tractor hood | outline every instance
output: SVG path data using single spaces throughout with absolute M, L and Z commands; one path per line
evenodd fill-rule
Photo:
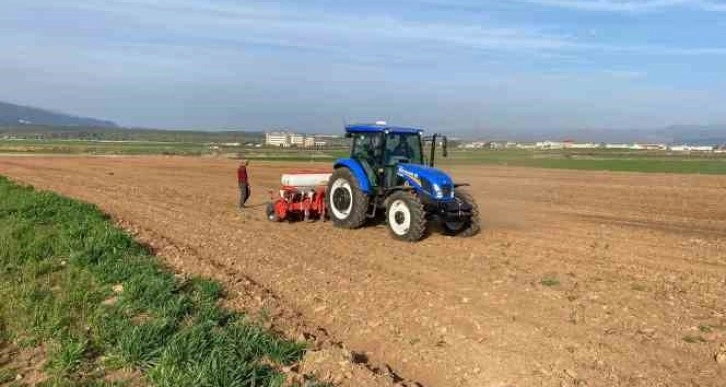
M 410 182 L 416 184 L 422 188 L 429 194 L 437 199 L 448 199 L 452 197 L 453 193 L 453 182 L 449 175 L 438 169 L 418 164 L 402 163 L 398 165 L 397 174 Z

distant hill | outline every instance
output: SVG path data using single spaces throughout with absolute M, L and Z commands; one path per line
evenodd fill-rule
M 18 105 L 4 102 L 0 102 L 0 124 L 7 125 L 36 125 L 59 126 L 93 127 L 104 128 L 118 128 L 117 124 L 111 121 L 95 119 L 96 118 L 80 117 L 71 115 L 33 107 Z

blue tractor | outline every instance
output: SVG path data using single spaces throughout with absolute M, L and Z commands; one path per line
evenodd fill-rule
M 425 138 L 421 129 L 390 126 L 384 123 L 345 125 L 346 137 L 352 138 L 351 157 L 337 160 L 327 186 L 326 203 L 328 215 L 336 227 L 352 229 L 362 227 L 367 219 L 376 217 L 381 211 L 385 212 L 386 223 L 392 236 L 401 241 L 417 242 L 425 235 L 429 220 L 439 219 L 444 232 L 449 235 L 472 236 L 479 232 L 480 225 L 478 208 L 471 195 L 461 189 L 465 184 L 455 184 L 449 175 L 433 167 L 437 143 L 442 143 L 443 157 L 447 156 L 447 137 L 437 134 Z M 424 153 L 425 145 L 430 142 L 430 154 L 426 163 Z

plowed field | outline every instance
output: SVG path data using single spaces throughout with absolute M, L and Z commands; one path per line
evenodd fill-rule
M 360 354 L 357 361 L 376 367 L 386 364 L 400 376 L 427 386 L 554 385 L 713 386 L 726 384 L 726 345 L 726 176 L 637 174 L 472 166 L 448 168 L 457 180 L 469 182 L 481 209 L 486 228 L 475 238 L 451 238 L 435 233 L 417 245 L 394 241 L 382 225 L 351 231 L 334 228 L 330 223 L 271 223 L 266 220 L 263 205 L 268 199 L 268 189 L 277 189 L 281 173 L 303 169 L 326 170 L 328 165 L 268 163 L 253 163 L 249 170 L 252 182 L 251 208 L 238 211 L 235 160 L 170 157 L 0 157 L 0 175 L 97 204 L 154 245 L 176 270 L 224 278 L 232 299 L 256 293 L 272 314 L 295 319 Z M 347 385 L 357 385 L 355 374 L 347 374 Z M 252 304 L 240 301 L 239 308 Z

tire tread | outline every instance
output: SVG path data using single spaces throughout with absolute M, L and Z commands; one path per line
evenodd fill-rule
M 342 167 L 335 169 L 329 180 L 325 200 L 327 209 L 326 211 L 328 215 L 333 222 L 334 226 L 347 229 L 355 229 L 363 226 L 367 219 L 366 213 L 369 205 L 369 197 L 360 189 L 360 185 L 358 181 L 348 168 Z M 334 182 L 340 178 L 343 178 L 349 182 L 351 187 L 353 204 L 350 215 L 345 219 L 337 219 L 331 209 L 331 189 Z
M 389 224 L 388 228 L 391 235 L 396 239 L 409 242 L 416 242 L 422 239 L 427 229 L 427 221 L 424 206 L 416 195 L 413 192 L 399 191 L 390 195 L 387 200 L 386 211 L 386 222 L 388 222 L 390 204 L 397 200 L 404 200 L 409 208 L 411 215 L 411 224 L 408 233 L 402 236 L 395 234 Z

